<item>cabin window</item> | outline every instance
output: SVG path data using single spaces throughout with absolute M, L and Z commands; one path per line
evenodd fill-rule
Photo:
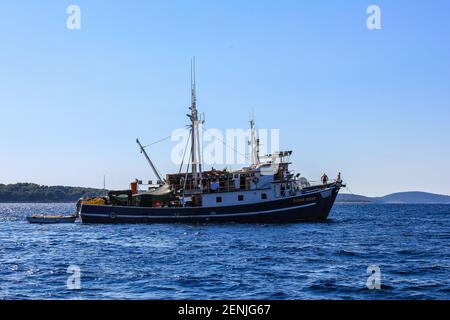
M 267 199 L 267 194 L 266 193 L 262 193 L 261 195 L 261 199 Z
M 222 197 L 216 197 L 216 203 L 222 203 Z
M 244 200 L 244 196 L 242 195 L 238 195 L 238 201 L 243 201 Z

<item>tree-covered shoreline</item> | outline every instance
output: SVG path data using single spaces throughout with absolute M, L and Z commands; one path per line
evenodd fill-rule
M 0 203 L 25 203 L 30 202 L 37 203 L 76 202 L 79 198 L 84 197 L 103 195 L 106 195 L 107 191 L 100 189 L 79 187 L 57 186 L 52 186 L 40 185 L 32 183 L 18 183 L 14 184 L 0 184 Z

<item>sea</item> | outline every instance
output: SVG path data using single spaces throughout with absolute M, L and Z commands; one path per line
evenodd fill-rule
M 198 225 L 176 224 L 122 225 L 89 225 L 80 223 L 53 225 L 37 225 L 26 222 L 26 216 L 34 214 L 69 214 L 75 211 L 75 204 L 0 204 L 0 299 L 283 299 L 364 299 L 375 300 L 398 299 L 450 299 L 450 205 L 372 204 L 335 204 L 328 221 L 320 223 L 302 223 L 277 225 L 263 224 L 212 224 Z

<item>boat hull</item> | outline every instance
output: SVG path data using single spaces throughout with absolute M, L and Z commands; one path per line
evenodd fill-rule
M 26 218 L 29 223 L 40 224 L 55 224 L 70 223 L 74 223 L 77 217 L 75 216 L 63 216 L 59 217 L 45 216 L 28 216 Z
M 104 223 L 108 224 L 119 223 L 234 223 L 288 223 L 304 221 L 318 221 L 327 219 L 340 187 L 335 185 L 330 187 L 295 196 L 283 198 L 278 200 L 249 204 L 219 207 L 200 207 L 164 208 L 99 205 L 82 205 L 80 212 L 81 222 L 86 223 Z

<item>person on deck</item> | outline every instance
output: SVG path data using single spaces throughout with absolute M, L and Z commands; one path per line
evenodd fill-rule
M 327 185 L 328 180 L 328 176 L 326 174 L 325 172 L 321 178 L 323 185 Z
M 337 181 L 339 183 L 343 182 L 342 181 L 341 174 L 341 172 L 339 172 L 337 178 L 336 182 Z

